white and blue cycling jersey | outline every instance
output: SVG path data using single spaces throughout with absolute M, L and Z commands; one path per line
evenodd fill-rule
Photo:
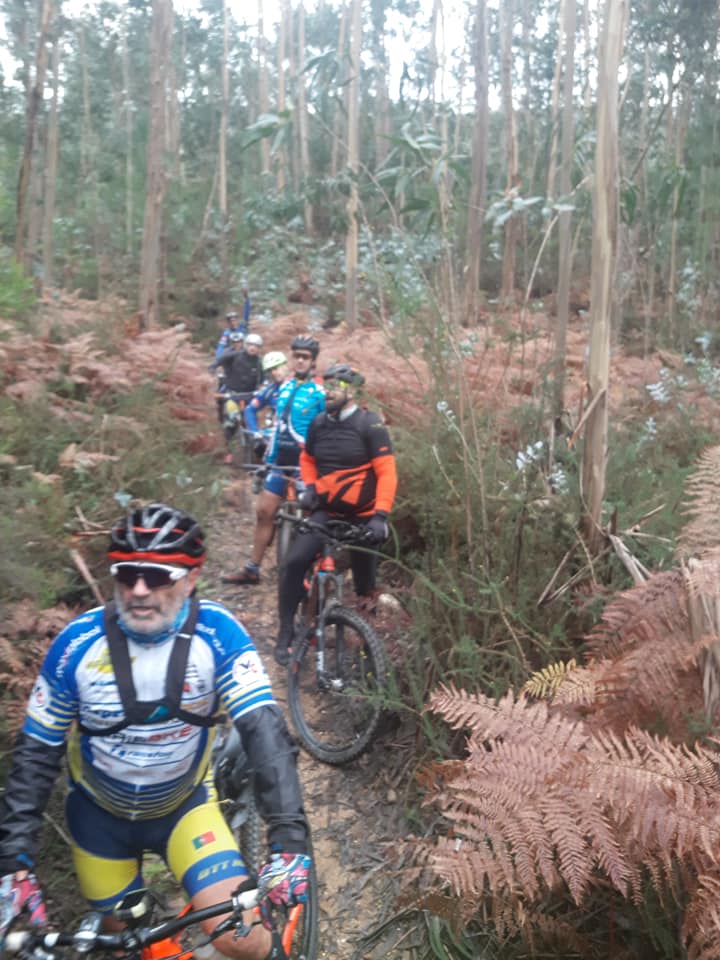
M 97 608 L 73 620 L 54 640 L 31 694 L 23 731 L 29 736 L 51 746 L 60 746 L 69 735 L 68 760 L 70 778 L 106 810 L 129 820 L 159 817 L 178 807 L 204 777 L 208 769 L 213 738 L 212 727 L 199 727 L 180 719 L 133 725 L 107 736 L 83 734 L 71 726 L 77 717 L 83 726 L 94 731 L 109 728 L 123 720 L 124 713 L 114 673 L 104 627 L 103 608 Z M 269 679 L 249 635 L 223 606 L 201 599 L 188 658 L 180 707 L 205 718 L 224 711 L 234 720 L 262 706 L 274 704 Z M 173 641 L 147 645 L 127 639 L 137 700 L 155 700 L 164 697 L 168 663 Z

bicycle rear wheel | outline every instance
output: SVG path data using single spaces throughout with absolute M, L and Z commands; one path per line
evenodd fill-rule
M 384 647 L 370 625 L 352 610 L 334 604 L 323 613 L 325 642 L 324 669 L 318 674 L 315 637 L 312 633 L 304 635 L 295 645 L 288 669 L 288 700 L 291 718 L 297 734 L 310 754 L 324 762 L 335 765 L 344 764 L 357 757 L 369 747 L 380 723 L 383 709 L 383 695 L 387 681 L 387 667 Z

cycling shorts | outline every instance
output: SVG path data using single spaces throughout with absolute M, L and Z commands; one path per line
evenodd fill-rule
M 66 818 L 72 841 L 71 850 L 81 892 L 93 908 L 103 913 L 111 913 L 113 907 L 125 893 L 144 887 L 141 869 L 143 852 L 150 851 L 162 857 L 190 900 L 198 892 L 219 881 L 231 878 L 241 884 L 249 875 L 239 852 L 237 844 L 222 814 L 213 790 L 206 783 L 199 785 L 176 811 L 160 818 L 132 821 L 115 816 L 100 807 L 78 787 L 72 787 L 66 801 Z
M 281 498 L 285 498 L 288 484 L 288 475 L 299 477 L 300 472 L 298 467 L 296 471 L 288 471 L 287 468 L 281 469 L 272 467 L 267 476 L 264 483 L 264 489 Z

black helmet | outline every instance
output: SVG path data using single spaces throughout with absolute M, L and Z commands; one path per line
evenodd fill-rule
M 323 375 L 324 380 L 332 379 L 341 380 L 355 387 L 360 387 L 364 382 L 364 377 L 356 370 L 346 363 L 335 363 L 326 369 Z
M 317 358 L 320 348 L 320 344 L 315 338 L 308 334 L 301 334 L 294 337 L 291 343 L 291 350 L 306 350 L 312 354 L 313 359 Z
M 117 521 L 112 528 L 108 557 L 115 561 L 135 560 L 141 562 L 177 563 L 189 567 L 198 567 L 203 563 L 205 554 L 204 533 L 195 519 L 183 511 L 163 503 L 153 503 L 136 509 Z

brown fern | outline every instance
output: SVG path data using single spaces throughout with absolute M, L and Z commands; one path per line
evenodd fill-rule
M 720 446 L 713 446 L 702 453 L 693 472 L 686 481 L 684 513 L 690 518 L 680 534 L 678 552 L 680 558 L 685 559 L 691 556 L 700 556 L 709 550 L 720 549 Z

